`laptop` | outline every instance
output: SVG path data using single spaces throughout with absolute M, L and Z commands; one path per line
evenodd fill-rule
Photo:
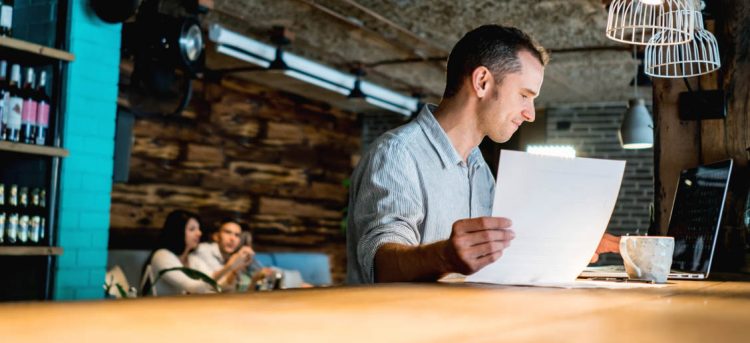
M 704 279 L 708 277 L 715 250 L 733 164 L 730 159 L 714 163 L 700 166 L 682 171 L 679 179 L 669 223 L 667 236 L 674 237 L 675 244 L 671 271 L 668 278 L 673 279 Z M 615 266 L 591 267 L 585 269 L 579 276 L 585 278 L 628 278 L 623 265 Z

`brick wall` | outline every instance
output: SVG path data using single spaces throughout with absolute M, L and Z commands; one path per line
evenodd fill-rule
M 64 98 L 66 108 L 61 111 L 64 115 L 63 144 L 70 152 L 70 156 L 63 160 L 60 184 L 60 197 L 58 242 L 64 249 L 64 254 L 58 258 L 55 276 L 54 298 L 60 300 L 102 298 L 107 251 L 116 108 L 121 25 L 106 24 L 98 19 L 88 8 L 88 1 L 76 0 L 70 3 L 68 22 L 70 51 L 75 55 L 75 61 L 68 65 Z
M 167 214 L 174 209 L 188 209 L 200 214 L 204 223 L 203 232 L 210 232 L 219 220 L 227 216 L 247 220 L 254 233 L 254 248 L 260 251 L 312 251 L 326 253 L 331 257 L 333 282 L 342 282 L 345 274 L 345 238 L 341 226 L 348 193 L 342 182 L 351 175 L 353 156 L 360 150 L 360 133 L 355 114 L 333 109 L 326 105 L 226 76 L 221 82 L 195 82 L 192 103 L 180 116 L 138 116 L 134 125 L 134 141 L 128 182 L 114 185 L 112 196 L 110 248 L 152 249 Z M 120 104 L 129 108 L 128 93 L 122 89 Z M 123 64 L 122 80 L 129 78 L 129 67 Z
M 578 157 L 586 157 L 621 160 L 627 161 L 622 184 L 615 209 L 607 229 L 609 232 L 620 235 L 635 232 L 646 233 L 649 226 L 649 206 L 654 200 L 654 188 L 653 177 L 654 173 L 652 149 L 636 150 L 626 150 L 621 148 L 617 135 L 623 115 L 626 109 L 625 104 L 590 104 L 581 106 L 577 105 L 552 107 L 547 109 L 547 144 L 559 144 L 574 145 Z
M 403 115 L 389 112 L 382 112 L 384 113 L 370 114 L 364 114 L 361 116 L 362 120 L 362 152 L 366 151 L 370 144 L 385 132 L 402 125 L 406 123 L 409 119 Z

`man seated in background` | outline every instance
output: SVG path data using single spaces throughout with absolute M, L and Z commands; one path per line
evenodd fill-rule
M 226 219 L 221 222 L 218 229 L 211 237 L 213 242 L 200 243 L 197 249 L 190 254 L 191 264 L 198 270 L 214 278 L 225 292 L 244 291 L 260 289 L 307 287 L 311 286 L 302 281 L 298 271 L 288 271 L 273 267 L 266 267 L 255 260 L 255 252 L 252 248 L 252 236 L 246 226 L 234 220 Z
M 199 244 L 195 251 L 189 255 L 189 261 L 196 269 L 212 277 L 221 287 L 225 291 L 245 290 L 250 282 L 239 282 L 247 277 L 246 272 L 253 260 L 255 253 L 249 245 L 241 246 L 242 227 L 236 222 L 231 220 L 223 220 L 218 229 L 212 236 L 212 242 L 204 242 Z

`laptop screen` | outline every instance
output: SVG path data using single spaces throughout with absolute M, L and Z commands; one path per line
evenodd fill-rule
M 678 271 L 707 274 L 709 271 L 723 212 L 727 189 L 732 167 L 732 159 L 681 171 L 681 173 L 676 192 L 667 235 L 674 237 L 675 242 L 672 269 Z

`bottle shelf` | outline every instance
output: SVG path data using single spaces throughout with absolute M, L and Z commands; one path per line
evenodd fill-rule
M 0 37 L 0 48 L 47 59 L 60 60 L 69 62 L 75 59 L 74 55 L 66 51 L 60 50 L 37 44 L 9 37 Z
M 28 144 L 4 141 L 0 141 L 0 150 L 27 154 L 38 155 L 43 155 L 57 157 L 66 157 L 70 154 L 67 149 L 47 146 Z
M 58 255 L 62 255 L 64 249 L 60 247 L 40 246 L 0 246 L 0 256 L 4 255 L 7 256 L 43 256 Z

